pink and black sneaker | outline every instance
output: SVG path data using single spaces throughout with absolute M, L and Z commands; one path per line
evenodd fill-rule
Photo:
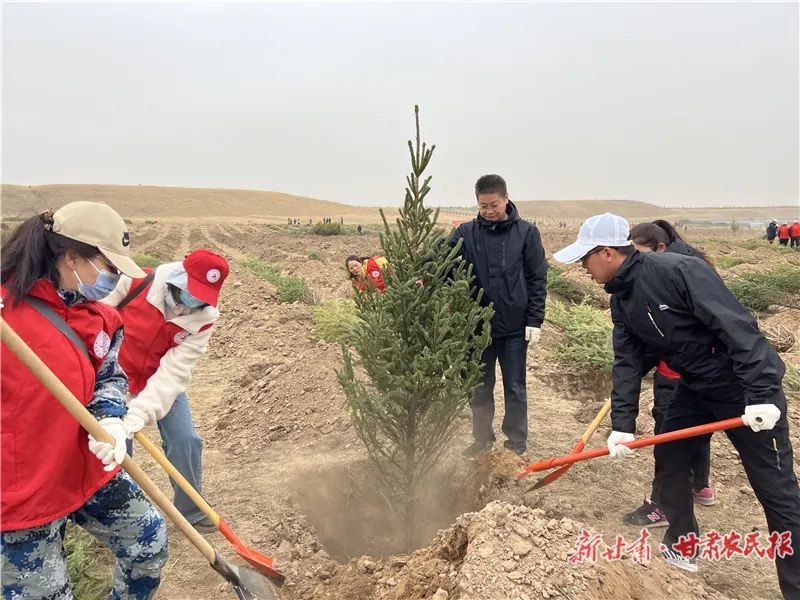
M 625 515 L 623 519 L 626 524 L 647 528 L 660 527 L 665 527 L 669 525 L 668 519 L 662 510 L 646 496 L 642 505 L 634 511 Z
M 710 506 L 714 505 L 716 501 L 714 492 L 712 488 L 708 487 L 705 487 L 700 490 L 693 490 L 692 493 L 695 504 L 696 503 L 703 506 Z

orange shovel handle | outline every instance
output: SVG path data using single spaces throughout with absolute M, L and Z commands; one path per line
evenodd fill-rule
M 744 422 L 741 417 L 733 418 L 643 438 L 622 444 L 633 449 L 659 444 L 743 426 Z M 609 454 L 608 448 L 604 447 L 575 454 L 553 458 L 529 465 L 517 476 L 518 480 L 532 473 L 575 463 L 581 461 L 595 458 Z

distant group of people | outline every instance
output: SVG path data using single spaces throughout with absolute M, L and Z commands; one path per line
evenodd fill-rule
M 800 252 L 800 220 L 796 220 L 790 224 L 785 221 L 779 225 L 777 221 L 773 220 L 766 226 L 766 238 L 771 245 L 777 237 L 780 245 L 789 246 Z
M 297 218 L 287 218 L 287 225 L 292 226 L 298 226 L 301 224 L 301 220 Z M 330 217 L 324 217 L 321 222 L 324 224 L 332 224 L 334 220 Z M 344 225 L 344 221 L 343 217 L 339 217 L 339 225 Z M 308 225 L 312 225 L 313 221 L 310 217 L 308 220 Z

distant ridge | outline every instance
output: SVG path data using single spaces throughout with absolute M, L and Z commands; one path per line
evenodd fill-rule
M 172 187 L 77 184 L 60 184 L 33 186 L 4 184 L 0 188 L 0 207 L 4 219 L 22 219 L 48 208 L 55 209 L 67 203 L 79 200 L 103 201 L 128 219 L 225 219 L 283 220 L 287 218 L 314 219 L 329 217 L 335 220 L 341 217 L 350 222 L 379 222 L 378 208 L 350 205 L 270 191 Z M 677 219 L 800 219 L 800 206 L 762 207 L 687 208 L 661 207 L 644 202 L 631 200 L 544 200 L 516 202 L 522 214 L 529 219 L 551 219 L 582 220 L 591 215 L 607 211 L 614 212 L 633 220 L 661 218 Z M 467 207 L 442 209 L 442 213 L 471 217 L 475 211 Z M 397 208 L 384 208 L 388 218 L 393 219 L 397 213 Z

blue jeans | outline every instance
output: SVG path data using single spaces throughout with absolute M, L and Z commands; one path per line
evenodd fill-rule
M 188 399 L 185 392 L 177 396 L 170 410 L 157 424 L 162 440 L 162 447 L 167 458 L 186 479 L 198 493 L 202 493 L 202 447 L 203 441 L 196 431 L 193 422 Z M 170 479 L 174 492 L 174 504 L 185 518 L 193 524 L 201 520 L 205 515 L 185 493 Z M 132 456 L 132 449 L 129 443 L 128 451 Z
M 518 453 L 526 451 L 528 430 L 526 384 L 526 360 L 527 344 L 523 334 L 518 335 L 493 339 L 491 344 L 484 350 L 481 360 L 485 365 L 484 383 L 474 393 L 471 402 L 473 421 L 473 437 L 480 442 L 493 442 L 495 438 L 493 427 L 494 405 L 494 387 L 496 382 L 495 367 L 499 359 L 504 388 L 505 414 L 501 429 L 508 439 L 504 446 Z
M 167 560 L 167 532 L 163 517 L 147 499 L 137 484 L 125 473 L 120 471 L 80 508 L 69 516 L 72 521 L 90 533 L 109 548 L 116 557 L 112 591 L 108 599 L 148 600 L 154 596 L 160 582 L 161 571 Z M 62 517 L 52 522 L 33 528 L 3 532 L 1 537 L 2 561 L 2 591 L 4 600 L 44 598 L 51 600 L 69 600 L 73 599 L 68 576 L 64 537 L 68 517 Z

